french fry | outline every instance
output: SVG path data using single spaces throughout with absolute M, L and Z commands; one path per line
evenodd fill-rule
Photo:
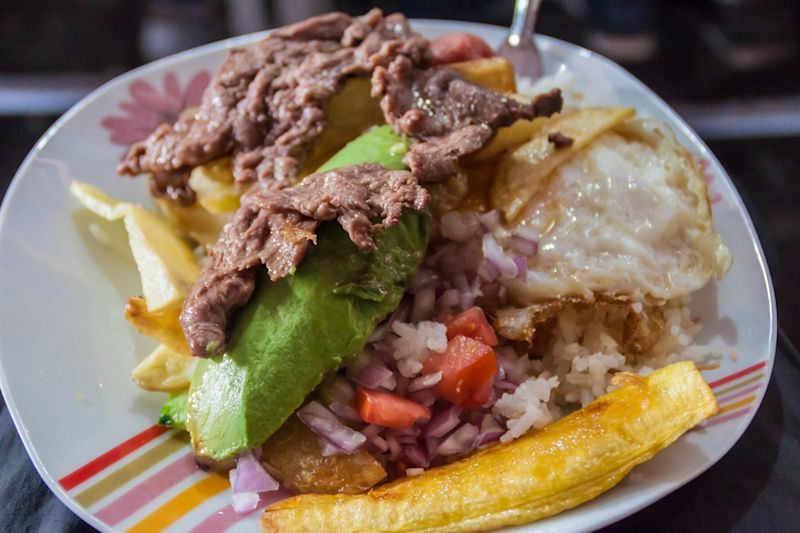
M 692 362 L 679 362 L 656 371 L 646 378 L 632 374 L 620 374 L 617 378 L 622 387 L 599 398 L 584 408 L 540 430 L 533 431 L 515 441 L 486 449 L 470 457 L 446 466 L 431 469 L 416 477 L 402 479 L 361 495 L 300 495 L 273 505 L 266 510 L 261 519 L 262 530 L 270 532 L 427 531 L 481 531 L 531 522 L 576 506 L 597 496 L 617 484 L 634 466 L 647 460 L 691 428 L 717 411 L 715 397 Z
M 196 194 L 198 203 L 212 214 L 221 214 L 235 212 L 240 204 L 240 197 L 244 190 L 234 182 L 230 157 L 224 157 L 193 168 L 190 175 L 189 184 Z
M 510 126 L 499 128 L 489 142 L 482 148 L 473 155 L 469 157 L 468 162 L 483 162 L 491 159 L 499 155 L 508 150 L 515 148 L 529 140 L 547 126 L 548 122 L 552 119 L 548 117 L 540 117 L 532 120 L 519 120 Z
M 589 108 L 569 113 L 562 114 L 546 122 L 546 126 L 530 140 L 507 155 L 501 162 L 491 189 L 491 203 L 493 207 L 499 209 L 509 223 L 517 221 L 523 210 L 553 170 L 604 132 L 633 116 L 636 112 L 630 108 Z M 558 148 L 547 137 L 553 133 L 560 133 L 572 140 L 571 145 Z
M 186 207 L 164 198 L 157 198 L 156 202 L 164 216 L 178 233 L 194 240 L 203 245 L 210 245 L 216 242 L 225 224 L 232 219 L 232 213 L 212 213 L 198 203 Z
M 490 58 L 485 58 L 449 64 L 448 66 L 453 69 L 466 78 L 473 82 L 499 92 L 510 93 L 516 93 L 516 89 L 515 72 L 512 64 L 505 58 L 497 56 Z
M 132 377 L 138 386 L 146 390 L 164 392 L 177 392 L 185 389 L 189 386 L 197 359 L 188 355 L 177 352 L 164 345 L 160 345 L 133 370 Z
M 182 304 L 178 304 L 156 311 L 149 310 L 145 299 L 138 297 L 133 297 L 128 300 L 125 309 L 125 318 L 142 333 L 156 340 L 175 352 L 190 357 L 190 350 L 180 325 L 179 320 Z
M 149 311 L 154 312 L 181 304 L 191 286 L 199 275 L 199 269 L 191 249 L 184 241 L 175 234 L 169 224 L 159 215 L 140 206 L 111 198 L 94 186 L 80 182 L 73 182 L 70 187 L 70 191 L 86 208 L 105 219 L 110 221 L 122 219 L 128 235 L 129 244 L 141 278 L 142 289 Z

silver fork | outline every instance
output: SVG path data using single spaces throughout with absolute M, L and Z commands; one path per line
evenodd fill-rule
M 535 80 L 542 76 L 543 70 L 541 56 L 533 39 L 534 29 L 541 0 L 516 0 L 514 13 L 509 33 L 505 41 L 498 50 L 498 54 L 508 59 L 513 65 L 518 76 L 525 77 Z

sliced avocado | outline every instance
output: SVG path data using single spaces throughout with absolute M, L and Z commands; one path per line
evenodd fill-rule
M 397 226 L 375 233 L 375 251 L 368 253 L 360 252 L 337 222 L 321 224 L 316 246 L 311 249 L 294 275 L 274 283 L 262 278 L 251 301 L 236 315 L 228 351 L 219 357 L 199 361 L 189 392 L 186 427 L 190 431 L 195 453 L 217 460 L 222 460 L 261 444 L 280 427 L 324 377 L 358 354 L 377 324 L 396 308 L 405 290 L 407 281 L 416 271 L 423 257 L 429 235 L 429 217 L 424 212 L 408 211 Z M 385 126 L 372 129 L 343 148 L 323 169 L 375 161 L 389 168 L 403 168 L 402 159 L 406 141 Z
M 175 429 L 186 430 L 186 417 L 187 391 L 185 390 L 176 393 L 172 393 L 161 409 L 158 424 L 166 426 Z

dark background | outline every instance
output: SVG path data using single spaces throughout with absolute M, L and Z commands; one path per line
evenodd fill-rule
M 706 474 L 648 509 L 610 528 L 615 531 L 668 530 L 711 531 L 800 531 L 800 359 L 790 345 L 800 337 L 800 283 L 796 282 L 800 264 L 800 0 L 544 0 L 536 30 L 595 50 L 624 65 L 669 102 L 703 137 L 731 176 L 750 211 L 764 247 L 774 283 L 782 335 L 772 381 L 754 423 L 733 450 Z M 23 158 L 54 120 L 75 102 L 103 82 L 135 66 L 184 49 L 230 36 L 281 25 L 334 9 L 359 14 L 375 4 L 387 11 L 404 11 L 409 17 L 446 18 L 509 25 L 513 0 L 417 0 L 370 2 L 347 0 L 0 0 L 0 198 Z M 0 531 L 81 531 L 89 529 L 53 498 L 36 475 L 0 401 Z

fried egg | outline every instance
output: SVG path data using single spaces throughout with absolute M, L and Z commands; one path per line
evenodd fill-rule
M 538 253 L 529 259 L 527 279 L 509 283 L 510 294 L 522 304 L 575 296 L 592 299 L 599 294 L 623 300 L 657 302 L 689 294 L 703 287 L 712 276 L 722 277 L 732 265 L 731 255 L 713 228 L 705 181 L 695 161 L 679 143 L 668 126 L 654 120 L 630 119 L 602 134 L 554 170 L 535 192 L 519 222 L 539 243 Z

